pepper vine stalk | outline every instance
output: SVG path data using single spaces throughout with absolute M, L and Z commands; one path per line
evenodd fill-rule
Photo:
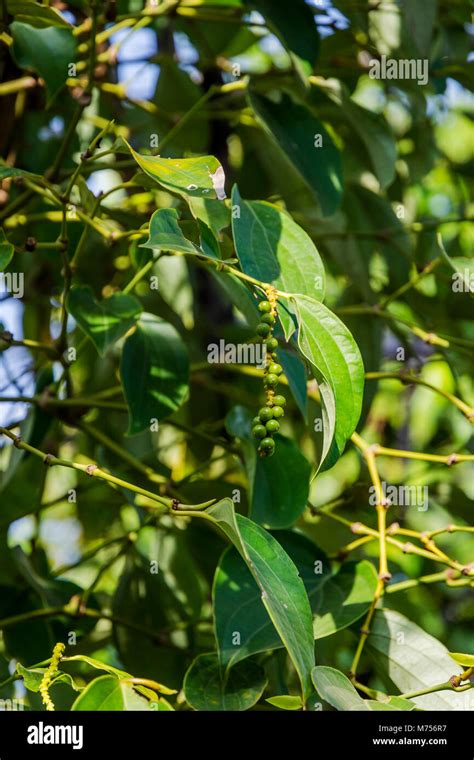
M 213 499 L 200 504 L 192 505 L 183 505 L 176 499 L 161 496 L 127 481 L 114 476 L 94 463 L 83 464 L 60 458 L 44 452 L 28 444 L 6 427 L 0 427 L 0 433 L 10 439 L 15 447 L 26 451 L 42 460 L 46 466 L 61 466 L 74 469 L 92 477 L 96 477 L 105 481 L 111 485 L 126 489 L 145 497 L 165 507 L 167 512 L 174 513 L 191 514 L 195 511 L 203 510 L 215 504 L 217 500 Z

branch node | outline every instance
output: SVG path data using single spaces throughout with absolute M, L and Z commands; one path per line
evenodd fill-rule
M 86 468 L 86 472 L 89 476 L 93 476 L 93 473 L 97 470 L 99 469 L 97 465 L 93 464 L 89 464 Z
M 447 465 L 450 466 L 454 465 L 454 464 L 458 463 L 459 460 L 457 454 L 453 453 L 454 454 L 449 455 L 447 459 Z
M 48 467 L 52 465 L 53 455 L 49 453 L 45 455 L 43 459 L 43 463 Z
M 350 529 L 352 533 L 357 534 L 361 533 L 362 531 L 363 526 L 361 522 L 355 522 L 350 525 Z

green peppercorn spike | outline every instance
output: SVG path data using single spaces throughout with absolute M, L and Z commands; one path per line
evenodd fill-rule
M 265 344 L 267 348 L 267 350 L 271 352 L 275 351 L 278 347 L 278 341 L 275 337 L 270 337 L 265 340 Z
M 256 331 L 259 336 L 264 337 L 268 336 L 271 331 L 271 326 L 263 322 L 262 322 L 257 325 Z
M 284 416 L 284 410 L 281 406 L 277 405 L 272 407 L 272 409 L 273 417 L 276 419 L 280 418 Z
M 268 373 L 264 378 L 263 382 L 265 386 L 274 387 L 279 384 L 279 378 L 276 374 Z
M 274 415 L 273 410 L 274 409 L 267 406 L 262 408 L 259 411 L 259 420 L 263 423 L 265 423 L 272 419 Z
M 265 426 L 259 423 L 252 428 L 252 432 L 255 438 L 259 439 L 263 439 L 267 435 L 267 431 Z
M 268 372 L 277 376 L 282 374 L 283 370 L 283 369 L 280 364 L 273 362 L 271 362 L 268 367 Z
M 273 434 L 278 432 L 280 426 L 277 420 L 273 419 L 270 419 L 266 424 L 266 429 L 267 433 Z

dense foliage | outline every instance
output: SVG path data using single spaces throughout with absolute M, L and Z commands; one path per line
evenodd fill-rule
M 52 2 L 3 0 L 1 17 L 0 308 L 0 698 L 8 708 L 88 710 L 351 710 L 473 709 L 472 592 L 474 581 L 472 509 L 473 481 L 472 293 L 474 131 L 468 0 L 333 1 L 193 0 Z

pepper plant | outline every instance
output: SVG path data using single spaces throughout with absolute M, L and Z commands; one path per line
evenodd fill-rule
M 472 710 L 474 655 L 468 637 L 473 614 L 472 439 L 472 201 L 473 132 L 467 1 L 378 3 L 244 0 L 207 0 L 24 2 L 1 2 L 1 122 L 0 373 L 0 700 L 19 710 Z

